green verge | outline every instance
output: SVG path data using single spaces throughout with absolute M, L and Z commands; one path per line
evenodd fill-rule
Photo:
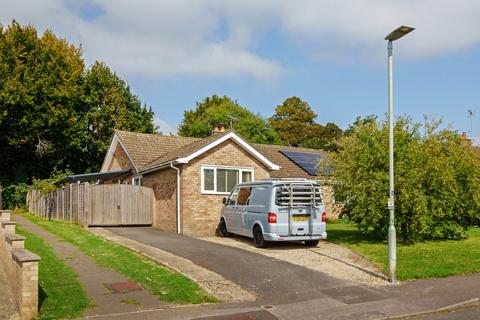
M 50 246 L 45 243 L 41 237 L 20 228 L 17 228 L 17 233 L 27 238 L 25 244 L 26 249 L 30 250 L 40 256 L 41 260 L 39 264 L 39 303 L 40 307 L 39 314 L 39 319 L 55 319 L 76 318 L 82 315 L 85 310 L 89 305 L 89 300 L 73 269 L 65 264 L 62 259 L 58 257 Z
M 161 300 L 164 301 L 182 304 L 196 304 L 210 302 L 218 302 L 215 298 L 206 293 L 197 283 L 183 275 L 156 263 L 122 246 L 97 236 L 77 225 L 55 221 L 50 221 L 33 215 L 28 213 L 21 214 L 31 221 L 68 242 L 76 246 L 84 253 L 95 260 L 98 264 L 117 271 L 134 281 L 140 284 Z
M 440 240 L 419 242 L 411 244 L 401 242 L 397 243 L 397 278 L 401 280 L 405 280 L 425 278 L 436 278 L 480 272 L 480 227 L 473 227 L 468 232 L 468 238 L 464 240 Z M 359 231 L 354 225 L 343 222 L 327 224 L 328 240 L 345 246 L 376 263 L 387 275 L 388 273 L 388 247 L 386 241 L 373 239 Z

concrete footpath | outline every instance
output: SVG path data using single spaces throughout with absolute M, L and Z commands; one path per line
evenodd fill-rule
M 229 247 L 201 240 L 162 232 L 152 228 L 111 228 L 107 230 L 115 233 L 119 236 L 161 249 L 190 260 L 221 275 L 258 295 L 258 300 L 251 302 L 246 302 L 199 306 L 144 312 L 133 317 L 129 315 L 117 315 L 114 319 L 233 319 L 382 319 L 403 317 L 414 314 L 436 311 L 441 311 L 477 303 L 480 296 L 480 274 L 442 279 L 431 279 L 414 281 L 374 288 L 346 282 L 312 270 L 236 248 Z

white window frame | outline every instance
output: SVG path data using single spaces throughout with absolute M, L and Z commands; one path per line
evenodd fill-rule
M 242 179 L 242 172 L 250 172 L 251 174 L 252 181 L 254 181 L 254 169 L 250 167 L 242 167 L 228 166 L 206 165 L 202 165 L 200 169 L 201 183 L 201 194 L 225 195 L 229 195 L 231 191 L 225 192 L 217 192 L 217 169 L 223 169 L 238 170 L 239 183 L 243 182 Z M 214 190 L 204 190 L 204 169 L 214 169 Z
M 132 185 L 138 186 L 142 186 L 143 178 L 143 176 L 142 175 L 138 175 L 132 178 Z M 137 183 L 138 180 L 138 185 Z

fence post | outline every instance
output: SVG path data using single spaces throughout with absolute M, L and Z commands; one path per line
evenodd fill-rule
M 91 206 L 90 186 L 88 182 L 86 182 L 84 186 L 85 186 L 84 191 L 84 206 L 83 223 L 83 227 L 87 228 L 90 224 Z
M 152 218 L 151 220 L 152 222 L 152 226 L 156 226 L 156 205 L 155 192 L 152 192 L 151 203 Z

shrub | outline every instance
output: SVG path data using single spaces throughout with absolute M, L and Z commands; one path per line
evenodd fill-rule
M 480 218 L 480 185 L 478 181 L 480 174 L 480 164 L 479 157 L 469 141 L 454 131 L 439 129 L 440 122 L 427 123 L 423 129 L 421 124 L 412 122 L 410 118 L 398 118 L 395 127 L 395 221 L 398 235 L 407 240 L 442 239 L 457 239 L 466 237 L 466 229 Z M 345 209 L 351 221 L 355 223 L 361 231 L 385 237 L 388 229 L 388 218 L 387 201 L 389 190 L 388 123 L 369 118 L 365 120 L 359 120 L 350 127 L 347 135 L 339 141 L 340 152 L 329 156 L 327 161 L 321 167 L 330 166 L 341 185 L 335 190 L 346 199 Z
M 18 184 L 10 185 L 4 188 L 3 189 L 3 193 L 2 198 L 3 204 L 3 208 L 12 210 L 16 208 L 26 208 L 26 196 L 31 187 L 24 183 L 20 183 Z

